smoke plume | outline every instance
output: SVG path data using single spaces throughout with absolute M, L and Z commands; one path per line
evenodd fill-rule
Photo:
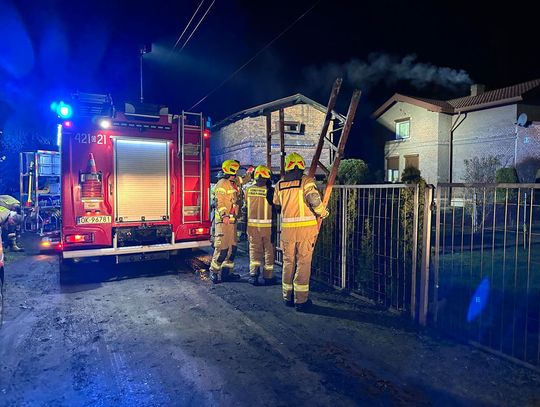
M 461 91 L 473 82 L 467 72 L 461 69 L 454 69 L 447 67 L 439 67 L 429 63 L 418 62 L 416 55 L 410 54 L 401 58 L 396 56 L 382 53 L 371 53 L 366 60 L 353 59 L 343 64 L 330 63 L 321 67 L 311 67 L 307 69 L 306 75 L 311 85 L 316 88 L 331 82 L 338 76 L 344 77 L 344 81 L 367 92 L 376 85 L 383 84 L 390 88 L 398 82 L 405 82 L 420 90 L 429 87 L 438 87 L 453 92 Z

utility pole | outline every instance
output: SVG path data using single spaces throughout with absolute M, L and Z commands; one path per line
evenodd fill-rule
M 141 45 L 140 50 L 140 99 L 141 105 L 144 101 L 143 92 L 143 55 L 151 52 L 152 48 L 151 44 L 143 44 L 145 45 Z

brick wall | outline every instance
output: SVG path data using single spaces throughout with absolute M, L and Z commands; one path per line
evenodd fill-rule
M 259 116 L 242 119 L 222 127 L 214 132 L 212 136 L 210 153 L 211 157 L 211 168 L 219 167 L 225 159 L 237 159 L 244 165 L 253 165 L 266 164 L 266 116 Z M 284 115 L 285 121 L 298 122 L 304 126 L 303 134 L 285 133 L 285 153 L 297 152 L 303 156 L 308 166 L 311 162 L 325 117 L 324 113 L 307 104 L 299 104 L 284 109 Z M 272 139 L 272 151 L 279 153 L 280 149 L 279 134 L 273 134 Z M 271 118 L 273 131 L 278 131 L 279 112 L 273 112 Z M 272 166 L 276 171 L 280 166 L 280 155 L 275 153 L 272 157 Z M 321 160 L 325 165 L 329 165 L 329 149 L 325 148 L 321 154 Z M 333 130 L 331 125 L 329 130 Z
M 513 165 L 515 135 L 516 127 L 515 122 L 517 118 L 516 104 L 512 105 L 504 106 L 477 111 L 468 112 L 464 121 L 454 130 L 453 173 L 453 182 L 463 182 L 463 178 L 465 169 L 464 160 L 475 157 L 498 156 L 503 166 Z

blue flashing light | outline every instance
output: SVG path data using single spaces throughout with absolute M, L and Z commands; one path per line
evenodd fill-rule
M 64 119 L 68 119 L 72 116 L 73 112 L 73 111 L 72 107 L 68 104 L 67 104 L 62 101 L 58 102 L 55 102 L 51 103 L 50 108 L 57 114 L 59 118 Z
M 59 110 L 60 115 L 64 117 L 67 117 L 69 115 L 70 111 L 68 106 L 61 106 Z

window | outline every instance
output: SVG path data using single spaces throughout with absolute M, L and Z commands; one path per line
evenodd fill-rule
M 409 167 L 413 167 L 417 169 L 419 169 L 419 156 L 417 155 L 407 155 L 409 156 L 405 156 L 405 168 Z
M 283 125 L 285 128 L 285 133 L 292 133 L 299 134 L 303 133 L 303 128 L 304 126 L 298 122 L 284 122 Z
M 284 132 L 287 134 L 296 134 L 300 135 L 305 133 L 305 125 L 299 122 L 293 121 L 284 121 Z M 279 121 L 275 122 L 275 126 L 276 132 L 279 132 Z
M 390 157 L 386 159 L 387 177 L 387 181 L 390 182 L 394 183 L 399 181 L 399 157 Z
M 395 132 L 396 140 L 398 140 L 409 139 L 410 135 L 410 119 L 406 119 L 404 120 L 396 121 L 395 124 Z

